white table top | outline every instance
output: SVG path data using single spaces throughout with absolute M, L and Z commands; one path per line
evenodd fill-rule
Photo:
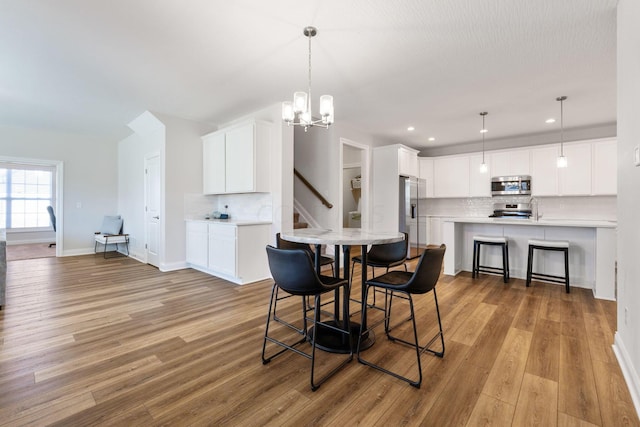
M 336 245 L 359 245 L 382 244 L 398 242 L 404 240 L 404 234 L 397 232 L 384 232 L 368 231 L 356 228 L 345 228 L 334 230 L 307 228 L 281 231 L 281 237 L 286 240 L 301 243 L 315 244 Z

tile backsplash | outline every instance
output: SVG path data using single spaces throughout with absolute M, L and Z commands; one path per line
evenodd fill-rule
M 577 219 L 617 221 L 616 196 L 568 196 L 566 197 L 538 197 L 534 198 L 538 205 L 538 214 L 540 218 L 555 219 Z M 419 207 L 420 215 L 435 216 L 464 217 L 485 217 L 493 213 L 493 203 L 526 203 L 530 201 L 530 197 L 516 196 L 500 196 L 502 197 L 470 198 L 424 199 L 419 200 Z
M 229 206 L 226 211 L 232 219 L 241 220 L 257 220 L 272 221 L 272 197 L 270 193 L 256 193 L 236 194 L 214 195 L 205 195 L 194 193 L 189 193 L 184 195 L 184 211 L 185 219 L 201 219 L 215 211 L 225 213 L 225 205 Z

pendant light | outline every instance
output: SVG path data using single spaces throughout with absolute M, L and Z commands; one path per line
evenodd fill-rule
M 303 33 L 308 39 L 308 92 L 298 91 L 294 92 L 293 102 L 289 101 L 283 102 L 282 107 L 282 115 L 283 121 L 289 125 L 303 126 L 306 132 L 309 127 L 315 126 L 327 128 L 334 122 L 334 116 L 333 97 L 330 95 L 324 95 L 320 97 L 320 119 L 314 119 L 312 115 L 311 102 L 311 40 L 317 33 L 317 28 L 310 26 L 304 28 Z
M 481 128 L 480 132 L 482 135 L 482 162 L 479 168 L 479 172 L 482 173 L 487 173 L 488 169 L 487 165 L 485 161 L 485 134 L 487 130 L 485 126 L 485 116 L 489 113 L 487 112 L 479 112 L 480 116 L 482 116 L 482 130 Z
M 557 168 L 566 168 L 568 165 L 567 159 L 564 155 L 563 146 L 564 140 L 563 127 L 563 103 L 567 98 L 567 96 L 560 96 L 555 99 L 560 102 L 560 108 L 561 112 L 560 121 L 561 128 L 560 151 L 560 155 L 557 159 Z

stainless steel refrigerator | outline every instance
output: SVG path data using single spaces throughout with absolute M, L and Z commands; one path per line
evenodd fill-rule
M 421 225 L 419 221 L 419 215 L 418 200 L 420 196 L 425 190 L 425 180 L 411 177 L 406 177 L 400 176 L 399 183 L 399 231 L 408 233 L 409 241 L 407 259 L 418 257 L 423 253 L 426 246 L 426 230 L 421 229 Z

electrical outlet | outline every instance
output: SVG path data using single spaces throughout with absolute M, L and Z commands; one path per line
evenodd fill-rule
M 628 325 L 628 307 L 625 307 L 624 310 L 624 321 L 625 325 Z
M 634 149 L 634 165 L 636 166 L 640 166 L 640 146 L 635 146 Z

